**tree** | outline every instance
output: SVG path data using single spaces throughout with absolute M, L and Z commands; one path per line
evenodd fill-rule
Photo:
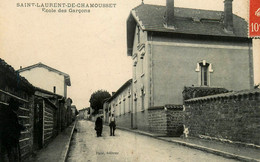
M 98 114 L 99 110 L 99 109 L 103 109 L 103 104 L 105 99 L 109 98 L 112 96 L 105 90 L 99 90 L 93 93 L 92 94 L 89 101 L 90 103 L 90 105 L 94 111 L 93 114 Z

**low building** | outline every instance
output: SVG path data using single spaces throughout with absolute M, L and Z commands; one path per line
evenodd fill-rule
M 88 108 L 84 108 L 80 110 L 79 111 L 79 119 L 89 120 L 90 118 L 91 112 L 90 111 L 90 107 L 86 107 Z
M 105 111 L 106 115 L 106 120 L 104 121 L 108 122 L 108 117 L 112 115 L 113 113 L 116 118 L 116 124 L 119 126 L 130 128 L 133 128 L 133 105 L 132 86 L 132 79 L 130 79 L 115 92 L 104 104 L 104 106 L 107 111 Z

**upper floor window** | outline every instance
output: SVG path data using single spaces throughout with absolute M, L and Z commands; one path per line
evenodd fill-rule
M 210 73 L 214 72 L 213 71 L 212 68 L 212 64 L 206 62 L 206 60 L 204 60 L 198 63 L 197 64 L 196 72 L 198 72 L 198 85 L 203 86 L 210 86 Z
M 201 86 L 208 86 L 209 85 L 208 80 L 208 69 L 209 65 L 207 62 L 204 66 L 201 62 L 200 64 L 201 74 Z
M 129 87 L 128 89 L 128 98 L 132 97 L 131 96 L 131 91 Z
M 141 27 L 137 26 L 137 33 L 138 45 L 140 42 L 140 28 Z
M 145 92 L 143 84 L 140 91 L 141 101 L 141 109 L 143 112 L 144 108 L 144 100 Z
M 137 95 L 138 94 L 134 93 L 134 101 L 137 101 Z

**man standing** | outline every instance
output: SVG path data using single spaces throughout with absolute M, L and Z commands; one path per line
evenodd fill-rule
M 109 121 L 110 131 L 110 136 L 114 136 L 114 134 L 116 127 L 114 115 L 113 113 L 112 116 L 109 117 Z
M 101 137 L 102 133 L 103 125 L 103 121 L 101 117 L 99 116 L 98 116 L 95 123 L 95 128 L 97 136 L 97 137 Z

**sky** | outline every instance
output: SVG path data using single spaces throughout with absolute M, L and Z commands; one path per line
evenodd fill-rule
M 17 70 L 20 66 L 25 67 L 41 62 L 45 64 L 70 75 L 71 81 L 71 87 L 68 88 L 68 96 L 72 98 L 73 102 L 77 107 L 77 109 L 81 109 L 90 105 L 89 100 L 92 93 L 100 89 L 106 90 L 111 93 L 115 91 L 128 80 L 132 77 L 132 63 L 131 58 L 127 56 L 126 39 L 126 21 L 131 9 L 141 4 L 141 0 L 43 0 L 18 0 L 14 1 L 6 0 L 1 0 L 0 5 L 0 57 Z M 70 2 L 93 3 L 116 3 L 116 8 L 103 8 L 91 9 L 89 13 L 47 13 L 42 11 L 42 8 L 30 7 L 17 7 L 17 3 L 35 3 L 62 2 L 66 3 Z M 194 8 L 223 11 L 224 7 L 223 0 L 175 0 L 175 7 Z M 233 5 L 233 12 L 238 15 L 248 20 L 248 3 L 244 0 L 234 0 Z M 254 41 L 254 62 L 259 60 L 260 41 Z M 166 0 L 144 0 L 144 4 L 154 4 L 165 5 Z M 259 83 L 260 79 L 256 70 L 259 69 L 259 65 L 254 63 L 255 67 L 255 83 Z

